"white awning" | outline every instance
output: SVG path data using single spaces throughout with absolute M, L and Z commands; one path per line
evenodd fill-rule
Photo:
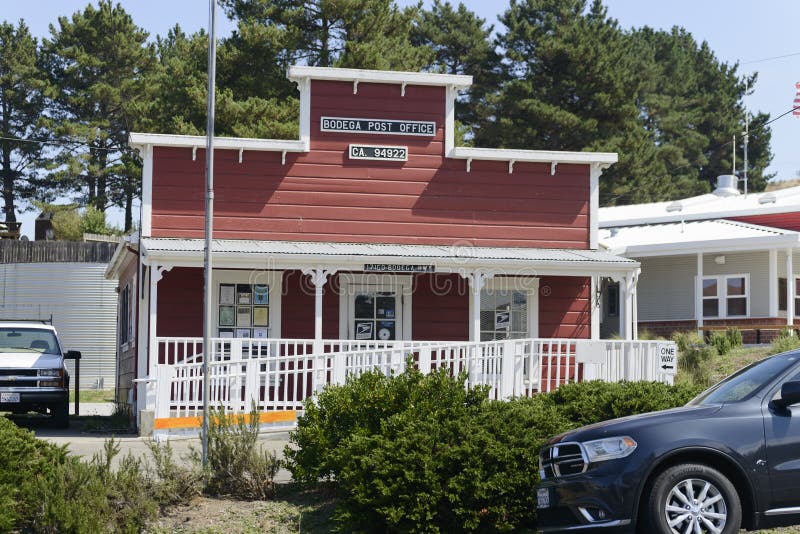
M 635 271 L 639 266 L 638 262 L 601 251 L 587 250 L 494 247 L 387 244 L 241 240 L 214 239 L 212 245 L 214 256 L 213 264 L 215 268 L 250 269 L 295 269 L 323 266 L 346 270 L 363 270 L 366 264 L 409 265 L 433 265 L 436 272 L 466 272 L 478 269 L 490 269 L 499 274 L 532 276 L 539 275 L 558 275 L 585 276 L 619 274 Z M 188 266 L 202 266 L 204 257 L 204 239 L 142 238 L 140 244 L 143 263 L 151 265 Z
M 679 255 L 707 252 L 761 251 L 770 249 L 796 247 L 800 242 L 800 233 L 793 231 L 722 219 L 712 220 L 616 227 L 600 229 L 599 241 L 609 252 L 632 257 Z

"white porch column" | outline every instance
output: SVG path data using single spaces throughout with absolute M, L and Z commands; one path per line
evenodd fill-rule
M 591 276 L 591 317 L 590 338 L 597 341 L 600 337 L 600 315 L 602 307 L 602 296 L 599 276 Z
M 787 288 L 787 325 L 793 332 L 793 324 L 795 312 L 795 286 L 793 270 L 793 249 L 790 248 L 786 250 L 786 266 Z
M 630 340 L 634 339 L 633 327 L 634 311 L 633 299 L 635 280 L 635 273 L 627 273 L 620 282 L 620 337 L 626 340 Z
M 486 281 L 494 275 L 476 270 L 471 273 L 461 275 L 469 281 L 471 291 L 470 296 L 470 309 L 471 313 L 470 330 L 470 341 L 480 341 L 480 322 L 481 300 L 480 295 Z
M 638 280 L 641 270 L 638 268 L 632 277 L 631 296 L 631 303 L 632 339 L 638 339 Z
M 158 348 L 156 340 L 158 316 L 157 312 L 158 296 L 158 283 L 162 278 L 164 273 L 170 271 L 173 266 L 157 265 L 151 265 L 149 271 L 150 284 L 149 291 L 149 314 L 148 337 L 148 376 L 154 376 L 155 365 L 158 363 Z M 206 350 L 204 347 L 204 354 Z
M 698 330 L 702 329 L 703 323 L 703 253 L 697 253 L 697 270 L 695 284 L 695 316 Z
M 769 317 L 777 317 L 779 312 L 778 283 L 778 251 L 774 249 L 769 251 L 769 265 L 768 269 L 769 273 L 768 284 L 768 290 L 769 296 L 768 300 L 769 304 Z
M 315 309 L 314 352 L 318 354 L 322 352 L 323 326 L 323 288 L 327 281 L 328 276 L 335 273 L 337 269 L 326 269 L 322 267 L 303 269 L 303 273 L 311 277 L 311 281 L 315 288 Z

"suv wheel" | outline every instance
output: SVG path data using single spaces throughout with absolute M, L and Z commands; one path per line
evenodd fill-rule
M 739 497 L 732 483 L 719 471 L 702 464 L 684 464 L 671 467 L 659 475 L 655 480 L 648 498 L 645 522 L 646 531 L 665 534 L 690 532 L 697 533 L 733 534 L 739 531 L 741 520 L 741 505 Z

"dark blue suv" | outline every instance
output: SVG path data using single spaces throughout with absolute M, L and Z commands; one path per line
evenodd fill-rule
M 800 350 L 773 356 L 748 366 L 699 395 L 684 407 L 619 419 L 583 427 L 555 437 L 540 451 L 541 481 L 537 488 L 539 527 L 545 532 L 595 530 L 604 532 L 683 533 L 735 534 L 741 527 L 750 530 L 800 523 Z

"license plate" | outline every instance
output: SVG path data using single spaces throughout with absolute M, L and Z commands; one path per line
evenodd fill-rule
M 540 509 L 548 508 L 550 506 L 550 502 L 549 489 L 547 488 L 542 488 L 537 490 L 537 507 Z
M 0 402 L 5 403 L 20 403 L 20 393 L 14 393 L 4 392 L 0 394 Z

